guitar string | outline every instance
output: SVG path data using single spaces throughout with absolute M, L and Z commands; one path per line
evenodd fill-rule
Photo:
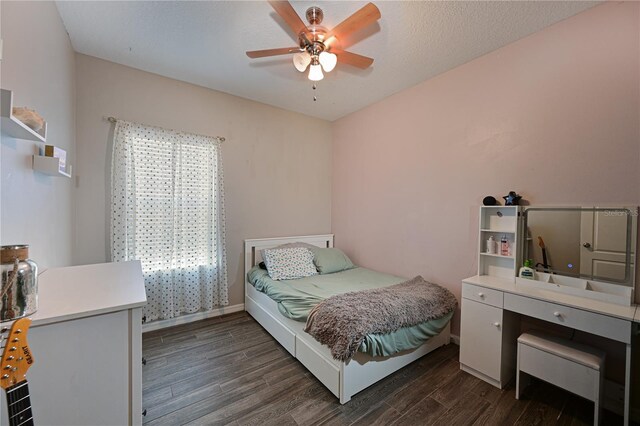
M 7 394 L 9 413 L 10 420 L 15 420 L 18 416 L 19 425 L 24 424 L 33 418 L 32 412 L 30 411 L 31 407 L 27 382 L 26 380 L 20 384 L 11 389 Z M 23 401 L 25 402 L 19 405 L 17 405 Z M 23 418 L 29 416 L 26 420 Z

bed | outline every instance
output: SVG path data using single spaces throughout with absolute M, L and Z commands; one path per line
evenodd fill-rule
M 255 239 L 245 240 L 245 310 L 258 322 L 289 352 L 296 358 L 339 399 L 341 404 L 348 402 L 354 395 L 392 373 L 434 350 L 450 342 L 450 331 L 449 318 L 445 318 L 446 325 L 435 324 L 440 333 L 433 335 L 433 329 L 426 325 L 424 332 L 433 336 L 419 347 L 384 356 L 373 356 L 384 352 L 386 342 L 378 336 L 373 336 L 365 341 L 354 357 L 347 361 L 338 361 L 333 358 L 328 347 L 321 344 L 305 331 L 304 312 L 299 306 L 282 304 L 282 296 L 279 304 L 266 293 L 278 291 L 277 287 L 258 290 L 249 281 L 247 272 L 252 271 L 254 283 L 258 274 L 257 269 L 252 269 L 262 261 L 260 250 L 276 247 L 283 244 L 295 242 L 304 242 L 319 247 L 333 247 L 333 234 L 326 235 L 302 236 L 279 238 Z M 360 279 L 367 278 L 365 268 L 357 268 L 363 270 L 350 272 L 352 276 L 360 275 Z M 390 280 L 387 285 L 391 285 L 394 277 L 380 275 L 380 281 Z M 263 279 L 262 284 L 269 284 L 267 279 Z

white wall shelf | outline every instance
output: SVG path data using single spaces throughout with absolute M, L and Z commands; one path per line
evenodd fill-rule
M 68 164 L 65 171 L 60 171 L 60 159 L 55 157 L 50 157 L 37 155 L 33 155 L 33 169 L 38 172 L 51 176 L 65 177 L 70 178 L 72 175 L 72 166 Z
M 5 133 L 15 138 L 40 142 L 46 142 L 47 122 L 44 123 L 42 128 L 37 132 L 29 127 L 13 115 L 13 92 L 9 90 L 0 89 L 0 110 L 2 133 Z

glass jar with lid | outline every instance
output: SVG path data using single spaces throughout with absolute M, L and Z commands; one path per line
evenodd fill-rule
M 37 294 L 38 290 L 37 283 L 37 264 L 33 261 L 29 259 L 29 245 L 11 245 L 0 247 L 0 257 L 2 280 L 2 284 L 0 288 L 0 322 L 12 321 L 16 319 L 34 314 L 37 309 Z

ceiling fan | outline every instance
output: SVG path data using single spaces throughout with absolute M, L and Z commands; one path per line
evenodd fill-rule
M 338 40 L 350 34 L 366 27 L 380 19 L 381 15 L 379 10 L 373 3 L 369 3 L 347 18 L 331 30 L 320 25 L 323 19 L 323 12 L 321 8 L 314 6 L 307 9 L 306 15 L 309 25 L 305 24 L 288 1 L 269 0 L 269 4 L 293 31 L 297 35 L 298 47 L 269 49 L 245 52 L 249 58 L 257 58 L 288 54 L 294 54 L 293 59 L 294 66 L 298 71 L 304 72 L 310 64 L 308 78 L 313 81 L 322 80 L 324 76 L 322 70 L 329 72 L 333 70 L 338 61 L 358 68 L 365 69 L 373 63 L 373 58 L 368 57 L 345 51 L 338 48 Z

